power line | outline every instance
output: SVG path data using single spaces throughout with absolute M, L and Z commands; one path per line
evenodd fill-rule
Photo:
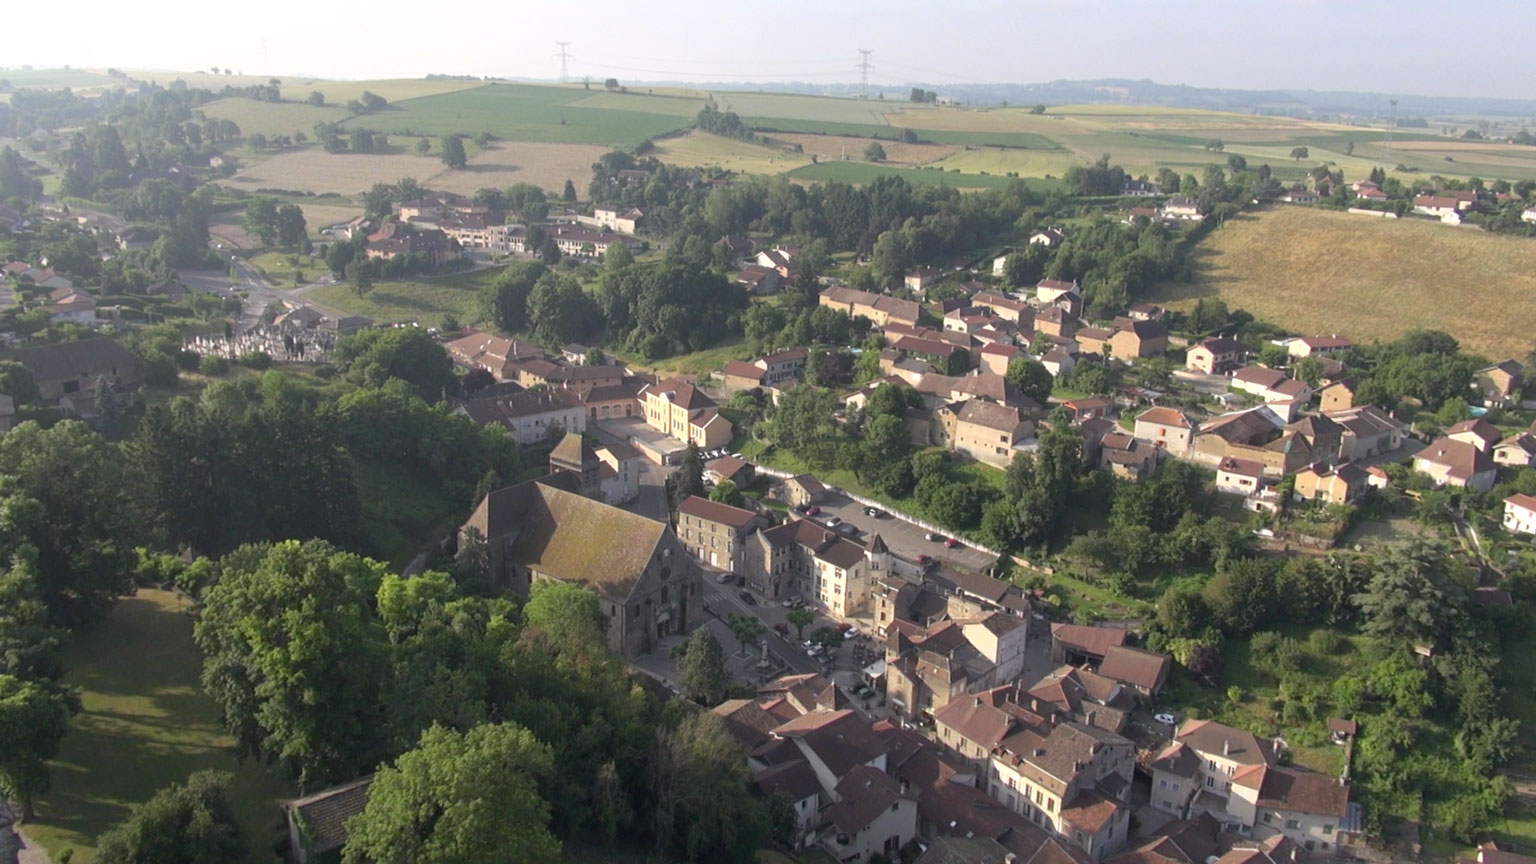
M 1384 169 L 1385 164 L 1390 161 L 1393 137 L 1397 121 L 1397 114 L 1398 100 L 1394 98 L 1390 100 L 1390 108 L 1389 123 L 1377 167 Z
M 869 73 L 872 67 L 870 61 L 871 49 L 857 49 L 861 55 L 861 59 L 856 68 L 860 69 L 861 73 L 861 93 L 864 98 L 868 98 L 868 85 Z
M 560 79 L 561 83 L 568 83 L 568 61 L 570 57 L 567 48 L 571 43 L 568 41 L 555 41 L 560 50 L 556 55 L 560 60 L 561 69 L 560 74 Z

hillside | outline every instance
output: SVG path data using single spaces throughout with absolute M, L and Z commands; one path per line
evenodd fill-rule
M 1199 272 L 1193 285 L 1169 285 L 1153 300 L 1178 308 L 1189 308 L 1200 297 L 1219 297 L 1234 308 L 1244 308 L 1260 319 L 1303 333 L 1339 333 L 1357 341 L 1389 340 L 1417 327 L 1447 330 L 1470 349 L 1495 360 L 1507 357 L 1523 358 L 1532 348 L 1536 325 L 1536 240 L 1491 235 L 1472 228 L 1456 228 L 1426 221 L 1388 220 L 1293 206 L 1281 206 L 1235 220 L 1212 233 L 1195 255 Z

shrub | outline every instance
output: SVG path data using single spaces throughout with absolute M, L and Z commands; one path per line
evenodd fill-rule
M 229 370 L 229 363 L 225 358 L 215 355 L 204 355 L 199 362 L 199 370 L 203 375 L 217 376 L 226 374 Z
M 1340 654 L 1347 648 L 1349 643 L 1342 635 L 1335 631 L 1326 629 L 1321 629 L 1313 632 L 1309 638 L 1309 649 L 1318 656 L 1328 656 Z
M 241 359 L 242 364 L 254 370 L 263 371 L 271 368 L 273 364 L 272 358 L 267 352 L 257 351 L 244 355 Z

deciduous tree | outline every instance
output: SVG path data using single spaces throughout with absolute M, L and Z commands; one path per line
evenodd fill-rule
M 146 802 L 133 806 L 125 820 L 98 838 L 94 860 L 100 864 L 223 864 L 244 859 L 247 854 L 247 844 L 228 794 L 232 774 L 203 770 L 190 775 L 185 783 L 173 784 L 159 790 Z

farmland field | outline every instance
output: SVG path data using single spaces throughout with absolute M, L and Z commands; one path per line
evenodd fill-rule
M 1073 165 L 1080 164 L 1081 160 L 1066 150 L 1028 150 L 1009 148 L 977 148 L 957 151 L 934 164 L 946 170 L 955 169 L 968 173 L 985 173 L 998 175 L 1015 172 L 1023 176 L 1043 177 L 1048 175 L 1060 177 Z
M 879 176 L 892 175 L 900 176 L 916 185 L 947 185 L 962 189 L 1003 188 L 1015 178 L 958 173 L 918 168 L 906 168 L 851 161 L 838 161 L 808 165 L 789 173 L 790 178 L 807 182 L 839 181 L 857 185 L 868 184 Z M 1034 178 L 1024 178 L 1031 188 L 1043 190 L 1058 187 L 1058 182 Z
M 792 170 L 810 162 L 809 155 L 791 153 L 785 150 L 695 131 L 684 135 L 657 140 L 653 155 L 666 163 L 687 167 L 717 166 L 724 169 L 747 174 L 774 175 Z
M 839 97 L 825 97 L 783 93 L 761 93 L 726 91 L 714 91 L 712 95 L 721 111 L 733 111 L 743 117 L 770 117 L 795 120 L 885 125 L 884 111 L 888 110 L 886 102 Z
M 437 156 L 419 156 L 412 153 L 382 154 L 332 154 L 316 147 L 280 152 L 260 162 L 248 164 L 225 183 L 248 192 L 263 188 L 284 189 L 314 193 L 334 192 L 349 195 L 366 191 L 376 182 L 394 182 L 403 177 L 428 178 L 442 171 L 444 166 Z
M 568 178 L 583 196 L 592 176 L 591 166 L 610 148 L 595 145 L 510 141 L 494 142 L 485 150 L 471 157 L 465 169 L 449 170 L 437 162 L 435 175 L 419 177 L 423 184 L 432 189 L 471 195 L 482 187 L 504 188 L 515 183 L 531 183 L 557 195 Z
M 239 126 L 242 134 L 260 133 L 269 136 L 279 134 L 292 135 L 301 131 L 310 138 L 314 138 L 313 125 L 318 122 L 339 122 L 348 116 L 347 110 L 339 105 L 317 107 L 301 102 L 272 103 L 243 98 L 227 98 L 208 103 L 201 108 L 210 118 L 231 120 Z
M 1526 355 L 1536 331 L 1536 239 L 1494 236 L 1471 228 L 1458 228 L 1427 221 L 1379 219 L 1284 205 L 1235 220 L 1211 234 L 1196 252 L 1198 275 L 1193 284 L 1164 286 L 1151 300 L 1187 309 L 1200 297 L 1217 297 L 1260 318 L 1302 334 L 1337 333 L 1359 342 L 1393 339 L 1416 327 L 1448 331 L 1470 349 L 1495 360 Z
M 596 95 L 580 88 L 491 83 L 470 89 L 400 101 L 379 112 L 347 122 L 347 128 L 363 126 L 390 134 L 424 134 L 437 136 L 458 133 L 478 134 L 483 131 L 504 139 L 618 146 L 633 146 L 646 139 L 691 125 L 691 118 L 654 112 L 660 97 L 637 94 L 615 94 L 600 107 L 578 107 L 575 103 Z
M 468 89 L 483 86 L 484 82 L 476 80 L 426 79 L 422 78 L 355 81 L 333 81 L 290 77 L 283 79 L 281 90 L 284 99 L 302 102 L 313 91 L 320 91 L 326 98 L 327 103 L 342 106 L 350 100 L 358 99 L 365 90 L 380 96 L 392 103 L 409 99 Z
M 813 154 L 824 160 L 838 159 L 844 153 L 853 158 L 860 158 L 870 141 L 866 139 L 842 136 L 805 134 L 773 134 L 772 139 L 790 144 L 799 144 L 807 157 Z M 910 144 L 899 141 L 881 141 L 881 146 L 885 149 L 889 162 L 903 164 L 929 164 L 940 160 L 955 152 L 958 148 L 952 145 L 930 144 Z
M 136 595 L 121 599 L 103 624 L 82 634 L 64 653 L 65 684 L 80 689 L 84 710 L 74 720 L 57 759 L 52 763 L 53 789 L 38 802 L 38 819 L 26 825 L 25 832 L 58 859 L 65 848 L 74 848 L 73 864 L 89 862 L 98 835 L 126 816 L 129 805 L 142 802 L 168 783 L 184 781 L 193 771 L 212 769 L 234 773 L 231 795 L 241 821 L 252 840 L 252 860 L 270 860 L 269 831 L 280 818 L 276 800 L 292 793 L 255 762 L 239 763 L 232 754 L 233 742 L 220 723 L 218 706 L 200 688 L 201 655 L 192 640 L 191 604 L 171 592 L 141 588 Z

